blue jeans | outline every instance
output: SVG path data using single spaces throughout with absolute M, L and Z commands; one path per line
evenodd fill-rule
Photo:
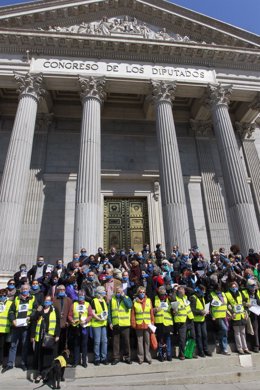
M 221 319 L 216 319 L 215 322 L 217 326 L 218 332 L 218 339 L 221 352 L 223 352 L 227 351 L 228 345 L 227 337 L 228 333 L 228 327 L 225 319 L 219 318 Z
M 11 341 L 11 345 L 9 351 L 8 361 L 7 365 L 13 367 L 15 363 L 17 349 L 19 342 L 20 341 L 22 345 L 22 349 L 21 362 L 22 365 L 27 365 L 27 359 L 28 351 L 30 340 L 30 330 L 26 327 L 14 327 L 12 331 Z
M 103 361 L 107 360 L 107 331 L 106 326 L 101 326 L 103 327 L 93 327 L 94 345 L 94 361 L 96 362 Z

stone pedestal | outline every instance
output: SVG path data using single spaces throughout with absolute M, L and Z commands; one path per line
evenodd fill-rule
M 210 97 L 209 102 L 211 106 L 214 127 L 222 168 L 228 204 L 232 220 L 236 242 L 240 246 L 243 253 L 247 254 L 249 248 L 258 249 L 260 238 L 258 225 L 251 192 L 247 180 L 247 176 L 240 156 L 237 142 L 229 114 L 228 109 L 229 100 L 232 91 L 230 86 L 214 85 L 209 85 L 209 91 Z
M 16 74 L 15 77 L 19 87 L 19 102 L 7 154 L 0 190 L 0 264 L 1 270 L 16 270 L 19 262 L 17 255 L 20 237 L 29 179 L 31 158 L 35 124 L 38 103 L 45 91 L 42 87 L 42 75 L 29 75 L 23 76 Z
M 86 248 L 89 254 L 95 254 L 100 243 L 101 231 L 103 224 L 103 218 L 101 214 L 101 120 L 101 105 L 105 96 L 104 88 L 105 82 L 103 79 L 90 78 L 79 78 L 80 87 L 82 91 L 81 96 L 83 106 L 80 147 L 79 165 L 77 183 L 75 213 L 74 244 L 74 251 L 79 251 L 82 247 Z
M 153 96 L 156 107 L 156 126 L 158 145 L 160 174 L 160 178 L 162 205 L 166 250 L 168 254 L 174 244 L 178 244 L 181 251 L 187 251 L 190 246 L 190 240 L 188 219 L 184 188 L 183 178 L 177 141 L 176 133 L 172 111 L 172 101 L 174 100 L 176 87 L 174 83 L 167 83 L 162 81 L 158 82 L 152 81 L 153 92 Z

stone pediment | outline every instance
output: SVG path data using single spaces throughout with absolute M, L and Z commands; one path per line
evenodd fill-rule
M 41 31 L 76 34 L 88 36 L 108 36 L 118 38 L 126 38 L 146 39 L 173 42 L 198 43 L 193 41 L 187 36 L 183 36 L 167 31 L 165 27 L 161 29 L 155 26 L 149 25 L 143 21 L 137 20 L 137 18 L 125 15 L 114 18 L 109 18 L 105 16 L 100 20 L 88 23 L 83 22 L 79 24 L 68 26 L 48 26 L 46 29 L 40 28 L 37 29 Z
M 53 27 L 54 32 L 67 32 L 93 35 L 93 24 L 100 22 L 105 14 L 111 24 L 101 32 L 101 24 L 95 33 L 107 35 L 117 34 L 122 35 L 128 33 L 133 36 L 139 34 L 140 39 L 155 39 L 175 42 L 177 41 L 196 42 L 235 47 L 244 47 L 255 48 L 260 46 L 260 40 L 258 36 L 240 29 L 168 2 L 163 0 L 151 0 L 147 2 L 140 0 L 79 0 L 75 1 L 63 0 L 41 0 L 36 2 L 4 7 L 0 7 L 0 28 L 15 30 L 37 30 L 50 31 L 49 26 Z M 127 25 L 128 31 L 121 31 L 121 20 L 123 14 L 131 18 Z M 119 20 L 119 24 L 115 24 L 115 20 Z M 132 24 L 133 30 L 128 27 Z

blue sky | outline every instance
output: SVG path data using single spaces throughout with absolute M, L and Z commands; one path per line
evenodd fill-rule
M 193 10 L 215 18 L 252 32 L 256 34 L 260 35 L 260 0 L 174 0 L 170 1 L 176 4 Z M 0 0 L 0 4 L 1 6 L 28 2 L 28 0 Z

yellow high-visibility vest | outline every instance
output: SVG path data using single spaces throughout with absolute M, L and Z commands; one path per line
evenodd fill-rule
M 221 300 L 215 292 L 214 291 L 210 293 L 210 294 L 213 300 L 218 302 L 222 305 L 218 306 L 211 306 L 211 311 L 212 317 L 216 319 L 221 318 L 226 318 L 227 314 L 227 299 L 224 293 L 222 294 L 224 301 L 223 303 Z
M 150 298 L 146 298 L 144 311 L 140 302 L 135 301 L 134 304 L 135 313 L 136 323 L 137 325 L 141 325 L 143 322 L 148 325 L 151 323 L 151 313 L 150 313 L 152 306 Z
M 103 311 L 106 311 L 108 314 L 108 308 L 106 303 L 104 299 L 102 299 L 102 301 L 104 305 L 104 309 L 103 309 L 99 300 L 100 299 L 94 298 L 93 300 L 95 307 L 95 314 L 99 316 L 100 316 Z M 100 321 L 97 320 L 93 317 L 92 316 L 91 325 L 93 327 L 102 327 L 107 325 L 107 319 Z
M 201 310 L 201 311 L 205 310 L 205 301 L 203 296 L 202 299 L 202 303 L 201 301 L 196 295 L 192 295 L 195 297 L 196 301 L 196 310 Z M 194 322 L 204 322 L 205 320 L 205 316 L 201 315 L 194 315 Z
M 123 327 L 127 327 L 130 326 L 131 313 L 131 309 L 126 308 L 122 299 L 121 298 L 120 303 L 118 307 L 118 302 L 115 296 L 113 296 L 111 302 L 111 309 L 112 325 L 118 325 Z
M 172 316 L 170 302 L 168 298 L 167 297 L 166 302 L 168 305 L 168 309 L 166 310 L 161 309 L 161 310 L 154 314 L 155 320 L 155 324 L 162 324 L 165 326 L 169 326 L 173 325 L 173 318 Z M 160 306 L 161 302 L 158 296 L 156 296 L 155 299 L 155 308 L 161 307 Z
M 187 319 L 187 307 L 185 303 L 184 299 L 180 298 L 181 297 L 176 296 L 176 301 L 179 302 L 179 305 L 177 309 L 177 312 L 174 316 L 174 322 L 177 323 L 185 323 Z
M 242 295 L 239 291 L 239 293 L 237 297 L 237 302 L 229 291 L 225 293 L 228 303 L 232 306 L 232 310 L 235 315 L 235 318 L 231 318 L 233 319 L 231 320 L 238 321 L 245 318 L 245 311 L 243 306 L 243 302 Z M 238 307 L 239 305 L 240 312 L 236 312 L 238 311 Z
M 78 302 L 74 302 L 73 305 L 73 320 L 78 322 L 74 324 L 72 323 L 71 325 L 75 327 L 79 325 L 80 319 L 81 316 L 83 315 L 87 317 L 88 315 L 88 308 L 90 304 L 87 302 L 82 303 L 84 304 L 79 304 Z M 78 306 L 82 306 L 84 310 L 80 313 L 78 310 Z M 86 327 L 90 326 L 90 322 L 89 321 L 86 325 Z
M 10 327 L 11 325 L 9 320 L 8 317 L 9 310 L 12 304 L 12 301 L 8 300 L 4 303 L 1 303 L 1 310 L 4 310 L 0 312 L 0 333 L 9 333 L 10 331 Z
M 55 330 L 57 321 L 55 308 L 54 310 L 53 308 L 49 316 L 49 325 L 48 329 L 46 333 L 53 336 L 55 335 Z M 40 336 L 40 331 L 41 325 L 43 318 L 41 315 L 37 322 L 36 328 L 35 339 L 36 342 L 39 342 Z
M 30 301 L 25 302 L 18 297 L 18 296 L 16 297 L 14 303 L 15 301 L 16 313 L 16 320 L 18 317 L 19 311 L 19 307 L 23 305 L 28 305 L 27 313 L 26 317 L 28 317 L 32 314 L 33 306 L 35 301 L 35 297 L 34 295 L 28 300 Z

